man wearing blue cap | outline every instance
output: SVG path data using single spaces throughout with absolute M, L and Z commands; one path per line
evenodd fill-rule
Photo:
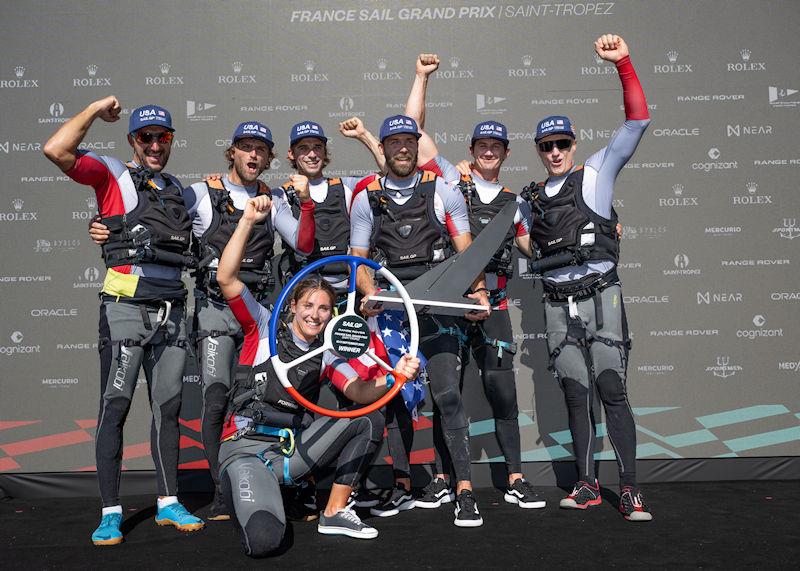
M 525 201 L 498 182 L 501 166 L 510 154 L 507 128 L 501 123 L 492 120 L 479 123 L 474 128 L 469 148 L 472 161 L 462 161 L 455 168 L 440 155 L 434 140 L 423 132 L 419 142 L 421 169 L 447 173 L 459 185 L 467 204 L 473 238 L 494 218 L 508 201 L 515 200 L 517 205 L 514 221 L 502 245 L 485 269 L 486 284 L 494 310 L 484 322 L 474 323 L 463 321 L 459 325 L 464 332 L 480 371 L 486 396 L 491 407 L 495 423 L 495 433 L 507 465 L 509 483 L 503 499 L 524 508 L 543 508 L 547 503 L 524 477 L 521 466 L 521 449 L 513 358 L 516 351 L 508 309 L 506 288 L 513 273 L 512 247 L 514 243 L 527 256 L 531 256 L 528 222 L 528 208 Z M 434 415 L 434 442 L 436 473 L 415 503 L 417 507 L 436 508 L 450 500 L 451 494 L 446 478 L 451 468 L 446 448 L 441 443 L 441 417 Z M 438 69 L 439 55 L 423 53 L 417 57 L 415 78 L 406 105 L 406 113 L 419 120 L 421 127 L 425 120 L 425 101 L 429 76 Z
M 464 251 L 472 242 L 465 201 L 459 191 L 431 172 L 418 172 L 418 140 L 421 135 L 414 119 L 404 115 L 395 115 L 384 120 L 380 132 L 381 149 L 385 157 L 389 174 L 370 183 L 365 192 L 357 194 L 351 210 L 351 251 L 356 256 L 379 258 L 403 283 L 408 283 L 456 252 Z M 468 425 L 460 394 L 460 344 L 455 317 L 423 315 L 420 319 L 421 353 L 428 358 L 427 367 L 432 397 L 444 423 L 444 439 L 452 459 L 458 483 L 454 524 L 460 527 L 477 527 L 483 523 L 472 493 Z M 488 297 L 484 279 L 481 275 L 471 286 L 469 297 L 488 305 Z M 359 269 L 358 288 L 367 297 L 378 289 L 371 275 Z M 467 316 L 471 320 L 487 319 L 488 313 Z M 378 312 L 364 308 L 367 314 Z
M 275 283 L 271 265 L 276 231 L 286 246 L 310 253 L 314 241 L 313 203 L 309 198 L 306 179 L 296 181 L 299 221 L 294 218 L 281 190 L 272 191 L 257 178 L 268 168 L 274 156 L 272 134 L 267 126 L 257 121 L 246 121 L 236 127 L 224 155 L 229 171 L 219 180 L 212 178 L 192 185 L 184 190 L 184 198 L 193 229 L 195 251 L 198 261 L 196 273 L 194 331 L 203 386 L 203 405 L 201 419 L 201 435 L 212 478 L 215 484 L 215 495 L 209 511 L 208 520 L 229 520 L 229 512 L 219 486 L 219 440 L 228 403 L 227 395 L 231 387 L 242 339 L 241 327 L 223 298 L 216 279 L 216 271 L 220 256 L 237 225 L 248 199 L 263 194 L 272 197 L 271 215 L 253 229 L 241 266 L 239 278 L 246 283 L 257 299 L 262 300 L 271 292 Z M 94 239 L 102 244 L 104 227 L 95 223 L 92 233 Z
M 144 365 L 152 410 L 151 451 L 156 470 L 159 495 L 156 522 L 160 525 L 172 525 L 185 532 L 204 528 L 204 522 L 187 511 L 177 500 L 177 471 L 179 447 L 179 414 L 186 349 L 185 310 L 186 289 L 181 280 L 181 270 L 194 264 L 190 254 L 191 220 L 185 208 L 180 182 L 163 171 L 169 157 L 174 130 L 168 110 L 153 104 L 132 110 L 127 137 L 134 156 L 127 164 L 115 158 L 77 150 L 95 120 L 117 122 L 122 107 L 113 95 L 94 102 L 63 125 L 45 144 L 44 154 L 72 179 L 95 189 L 100 216 L 109 233 L 102 254 L 108 269 L 101 294 L 99 337 L 101 369 L 101 402 L 96 434 L 97 473 L 103 506 L 100 525 L 91 536 L 95 545 L 112 545 L 122 542 L 119 488 L 122 454 L 122 433 L 140 369 Z
M 591 416 L 593 395 L 596 390 L 604 406 L 608 434 L 614 448 L 620 471 L 620 510 L 629 521 L 648 521 L 653 518 L 636 483 L 636 428 L 627 395 L 626 372 L 630 344 L 617 267 L 619 244 L 616 215 L 612 206 L 615 179 L 634 152 L 649 123 L 649 114 L 644 94 L 630 59 L 627 45 L 619 35 L 606 34 L 597 39 L 594 46 L 599 57 L 615 64 L 622 84 L 625 120 L 606 146 L 590 156 L 583 166 L 575 166 L 574 158 L 577 144 L 574 126 L 566 116 L 550 116 L 538 122 L 535 139 L 538 154 L 548 174 L 546 182 L 531 185 L 526 189 L 531 207 L 531 238 L 538 256 L 531 264 L 534 274 L 541 274 L 543 282 L 546 325 L 551 364 L 565 396 L 579 480 L 571 493 L 560 502 L 560 508 L 585 509 L 602 503 L 594 462 L 595 431 Z

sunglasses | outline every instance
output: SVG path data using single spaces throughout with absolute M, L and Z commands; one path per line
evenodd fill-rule
M 154 139 L 160 144 L 168 144 L 172 142 L 174 134 L 170 131 L 156 132 L 149 132 L 137 131 L 135 135 L 135 139 L 139 144 L 146 145 L 151 144 Z
M 551 152 L 555 145 L 559 150 L 563 151 L 569 149 L 572 145 L 574 140 L 566 138 L 568 139 L 561 139 L 545 141 L 538 143 L 538 149 L 542 152 Z

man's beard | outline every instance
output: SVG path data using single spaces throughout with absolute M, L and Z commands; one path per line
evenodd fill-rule
M 405 165 L 398 164 L 396 157 L 387 158 L 387 165 L 390 171 L 399 178 L 403 178 L 409 176 L 416 168 L 417 157 L 409 153 L 402 158 L 408 157 L 410 159 Z

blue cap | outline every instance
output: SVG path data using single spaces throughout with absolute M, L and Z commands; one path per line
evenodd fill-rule
M 472 145 L 477 139 L 488 138 L 495 139 L 507 146 L 509 142 L 507 135 L 507 129 L 503 124 L 495 121 L 487 121 L 478 124 L 475 126 L 471 141 Z
M 403 115 L 395 115 L 385 119 L 380 129 L 380 141 L 382 142 L 389 136 L 398 134 L 407 133 L 415 135 L 418 140 L 421 136 L 416 121 L 410 117 Z
M 537 126 L 535 138 L 535 142 L 539 142 L 543 138 L 550 135 L 559 134 L 564 134 L 574 139 L 575 139 L 575 131 L 569 119 L 565 116 L 557 116 L 550 116 L 540 121 Z
M 265 125 L 256 121 L 248 121 L 238 125 L 233 134 L 232 141 L 234 143 L 239 140 L 245 138 L 253 138 L 265 142 L 271 150 L 274 146 L 270 129 Z
M 327 143 L 327 139 L 324 134 L 322 127 L 318 123 L 311 121 L 304 121 L 294 125 L 290 132 L 290 147 L 300 140 L 307 137 L 311 137 L 319 139 L 324 143 Z
M 129 133 L 132 133 L 144 127 L 154 125 L 166 128 L 170 131 L 174 131 L 172 125 L 170 113 L 162 107 L 155 105 L 146 105 L 137 108 L 132 111 L 129 121 Z

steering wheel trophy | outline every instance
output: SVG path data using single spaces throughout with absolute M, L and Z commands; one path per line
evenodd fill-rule
M 392 366 L 379 357 L 369 348 L 370 332 L 366 320 L 355 312 L 356 294 L 356 276 L 358 267 L 362 265 L 370 268 L 396 288 L 408 318 L 410 335 L 409 354 L 416 356 L 419 342 L 419 328 L 413 302 L 403 285 L 391 272 L 373 260 L 347 255 L 337 255 L 323 258 L 310 264 L 297 273 L 282 290 L 275 304 L 269 324 L 269 346 L 272 364 L 278 379 L 287 392 L 302 406 L 312 411 L 329 417 L 352 418 L 361 416 L 383 407 L 396 396 L 408 379 L 393 370 Z M 293 289 L 303 278 L 323 266 L 335 263 L 346 263 L 350 270 L 346 308 L 343 313 L 332 318 L 325 328 L 321 346 L 287 363 L 280 360 L 277 344 L 277 336 L 282 308 Z M 390 390 L 375 402 L 354 410 L 331 410 L 311 402 L 298 392 L 288 379 L 288 371 L 302 363 L 328 350 L 346 360 L 366 355 L 387 373 L 391 372 L 395 378 L 395 383 Z

